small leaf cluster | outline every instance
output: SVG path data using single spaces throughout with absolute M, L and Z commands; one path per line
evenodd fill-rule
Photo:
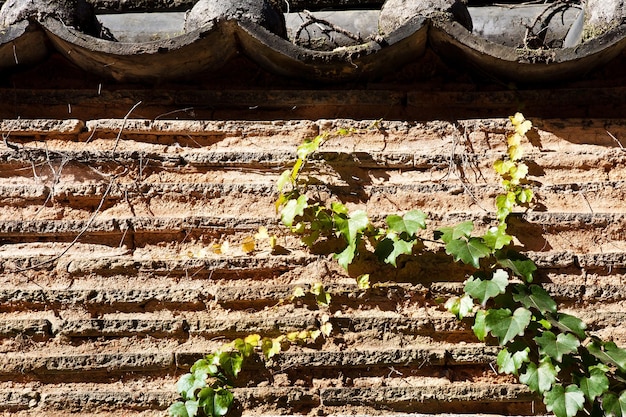
M 322 321 L 322 329 L 295 331 L 274 338 L 262 337 L 257 334 L 250 335 L 243 339 L 239 338 L 222 346 L 214 352 L 207 355 L 193 364 L 189 372 L 181 376 L 176 385 L 177 390 L 182 399 L 174 403 L 168 409 L 169 415 L 173 417 L 219 417 L 224 416 L 230 411 L 234 401 L 234 396 L 232 392 L 235 382 L 247 360 L 259 351 L 263 356 L 267 360 L 287 349 L 293 344 L 304 344 L 313 342 L 321 336 L 330 334 L 332 328 L 326 316 Z
M 252 335 L 242 339 L 237 339 L 231 344 L 223 346 L 218 350 L 195 362 L 188 373 L 183 375 L 176 384 L 177 390 L 183 399 L 171 405 L 168 410 L 170 416 L 181 417 L 192 417 L 196 416 L 219 417 L 226 415 L 232 405 L 234 397 L 231 391 L 235 380 L 241 371 L 244 362 L 254 351 L 261 341 L 259 335 Z
M 396 266 L 399 256 L 413 254 L 415 246 L 422 241 L 416 233 L 426 228 L 426 214 L 419 210 L 412 210 L 401 216 L 397 215 L 391 215 L 386 218 L 386 227 L 377 228 L 372 224 L 365 211 L 359 210 L 350 213 L 347 207 L 339 202 L 334 202 L 328 207 L 323 206 L 320 202 L 309 203 L 305 195 L 301 195 L 297 199 L 288 201 L 281 213 L 283 224 L 289 227 L 293 233 L 299 234 L 304 245 L 311 246 L 323 239 L 335 239 L 341 242 L 341 249 L 333 255 L 336 260 L 346 271 L 363 252 L 373 252 L 378 258 L 382 262 Z M 293 218 L 291 210 L 294 200 L 298 210 Z M 360 286 L 368 286 L 363 275 L 360 281 Z
M 402 215 L 389 215 L 386 219 L 386 227 L 378 228 L 372 224 L 365 211 L 359 210 L 352 212 L 342 202 L 334 201 L 329 204 L 319 201 L 313 201 L 305 194 L 307 182 L 301 176 L 310 156 L 319 150 L 323 143 L 332 137 L 339 137 L 355 133 L 356 129 L 340 129 L 332 134 L 326 132 L 306 141 L 297 148 L 298 157 L 292 168 L 283 172 L 277 183 L 279 195 L 275 205 L 283 224 L 289 228 L 292 233 L 299 235 L 303 243 L 310 247 L 324 239 L 339 239 L 342 244 L 341 249 L 335 253 L 335 258 L 346 271 L 362 251 L 371 251 L 383 262 L 396 266 L 398 257 L 412 254 L 415 246 L 420 240 L 417 235 L 418 231 L 426 228 L 426 214 L 419 210 L 410 211 Z M 362 277 L 358 284 L 363 288 L 368 287 L 369 283 Z
M 316 282 L 312 283 L 308 292 L 314 296 L 316 302 L 319 307 L 329 307 L 332 297 L 331 293 L 327 291 L 326 288 L 322 282 Z M 307 293 L 302 287 L 299 286 L 294 288 L 291 299 L 293 300 L 299 298 L 305 297 Z
M 505 192 L 496 197 L 496 217 L 501 224 L 505 224 L 508 216 L 512 213 L 514 208 L 518 206 L 527 206 L 533 200 L 533 193 L 531 188 L 523 186 L 529 171 L 528 165 L 522 161 L 523 153 L 522 142 L 528 132 L 532 127 L 532 123 L 524 118 L 521 113 L 517 113 L 509 118 L 514 128 L 513 132 L 507 136 L 507 154 L 508 158 L 499 160 L 494 163 L 494 169 L 502 178 L 502 185 Z

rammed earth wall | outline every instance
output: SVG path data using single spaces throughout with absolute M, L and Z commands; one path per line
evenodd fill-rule
M 440 302 L 462 289 L 463 271 L 441 258 L 402 266 L 388 282 L 363 294 L 333 260 L 307 252 L 277 224 L 274 184 L 282 169 L 293 160 L 295 148 L 303 139 L 339 126 L 357 127 L 361 132 L 323 146 L 324 162 L 316 166 L 323 180 L 315 191 L 342 199 L 352 208 L 365 208 L 373 219 L 418 207 L 430 214 L 430 228 L 472 218 L 480 225 L 488 224 L 499 185 L 490 164 L 505 151 L 506 118 L 419 122 L 384 120 L 371 130 L 371 120 L 340 119 L 280 121 L 97 119 L 3 120 L 1 128 L 7 140 L 0 150 L 0 240 L 0 365 L 0 409 L 8 415 L 66 415 L 70 412 L 106 416 L 160 415 L 176 397 L 174 382 L 194 361 L 224 342 L 253 333 L 271 336 L 319 325 L 322 314 L 328 314 L 334 329 L 330 338 L 312 348 L 293 348 L 269 363 L 268 369 L 254 363 L 245 370 L 235 394 L 239 410 L 245 414 L 428 412 L 532 414 L 542 412 L 541 404 L 526 388 L 494 372 L 495 348 L 476 343 L 469 326 L 450 317 Z M 584 318 L 593 333 L 626 344 L 624 317 L 626 257 L 625 229 L 626 155 L 618 140 L 626 134 L 626 124 L 619 120 L 533 118 L 532 144 L 525 145 L 537 200 L 534 211 L 517 214 L 511 224 L 520 246 L 539 266 L 538 278 L 566 310 Z M 319 311 L 312 299 L 288 302 L 295 286 L 305 287 L 321 280 L 334 295 L 331 311 Z M 286 252 L 272 255 L 264 245 L 247 254 L 240 245 L 263 225 L 277 235 Z

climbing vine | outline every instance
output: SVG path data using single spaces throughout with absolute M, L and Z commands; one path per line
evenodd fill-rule
M 234 398 L 232 390 L 239 375 L 246 362 L 255 355 L 259 353 L 267 360 L 287 349 L 293 344 L 306 344 L 315 342 L 319 337 L 328 336 L 330 332 L 328 317 L 324 315 L 320 329 L 294 331 L 274 338 L 262 337 L 257 334 L 249 335 L 243 339 L 239 338 L 229 343 L 225 343 L 213 352 L 198 360 L 192 365 L 190 372 L 185 374 L 178 380 L 176 387 L 181 399 L 170 406 L 168 410 L 170 416 L 185 417 L 203 416 L 212 417 L 218 417 L 226 415 L 231 408 Z
M 474 221 L 436 228 L 433 238 L 424 236 L 428 217 L 421 209 L 387 216 L 382 225 L 375 225 L 364 210 L 351 211 L 339 201 L 318 201 L 307 196 L 308 181 L 303 171 L 312 156 L 330 138 L 354 133 L 354 129 L 340 129 L 332 133 L 323 133 L 299 146 L 296 163 L 279 177 L 276 208 L 284 225 L 310 247 L 321 241 L 331 241 L 335 259 L 346 271 L 362 259 L 372 256 L 382 263 L 396 266 L 400 257 L 419 256 L 437 246 L 456 262 L 473 271 L 465 281 L 462 294 L 448 299 L 444 306 L 458 318 L 469 320 L 477 340 L 501 347 L 496 360 L 499 372 L 514 375 L 542 398 L 547 410 L 559 417 L 573 417 L 582 413 L 592 416 L 626 416 L 626 350 L 586 332 L 586 325 L 578 318 L 560 311 L 556 302 L 540 284 L 534 282 L 536 264 L 514 247 L 514 236 L 509 233 L 508 221 L 517 211 L 531 209 L 534 194 L 527 180 L 528 167 L 524 160 L 523 142 L 532 125 L 519 113 L 509 119 L 514 130 L 507 136 L 507 154 L 492 167 L 501 178 L 502 192 L 496 196 L 493 224 L 483 233 L 476 233 Z M 302 343 L 330 333 L 329 322 L 325 328 L 307 332 L 297 332 L 271 339 L 253 335 L 226 345 L 196 363 L 176 385 L 183 400 L 170 407 L 170 414 L 176 416 L 193 416 L 198 415 L 221 416 L 226 414 L 233 401 L 231 389 L 245 359 L 258 350 L 268 359 L 292 343 Z M 330 304 L 331 296 L 320 282 L 310 288 L 320 305 Z M 369 274 L 356 276 L 358 287 L 369 289 Z M 304 296 L 304 290 L 297 287 L 293 297 Z
M 365 211 L 360 210 L 350 213 L 348 208 L 340 201 L 333 201 L 328 204 L 321 201 L 310 201 L 306 193 L 307 179 L 301 177 L 302 171 L 311 155 L 317 151 L 329 137 L 330 133 L 326 132 L 300 145 L 297 152 L 298 157 L 292 169 L 283 172 L 277 184 L 279 195 L 276 204 L 282 222 L 293 233 L 299 236 L 304 244 L 310 247 L 323 239 L 339 239 L 342 249 L 333 256 L 346 271 L 359 255 L 368 248 L 374 248 L 374 253 L 381 261 L 395 266 L 398 256 L 412 254 L 415 246 L 420 242 L 418 232 L 426 228 L 426 214 L 420 210 L 409 211 L 403 215 L 391 215 L 386 218 L 386 227 L 376 227 L 372 225 Z M 338 129 L 333 136 L 343 136 L 354 133 L 354 129 Z M 360 276 L 359 285 L 365 285 L 364 278 Z

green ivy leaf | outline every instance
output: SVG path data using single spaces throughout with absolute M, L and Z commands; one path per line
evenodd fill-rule
M 606 393 L 602 398 L 602 407 L 604 411 L 604 415 L 608 417 L 622 417 L 626 416 L 626 391 L 623 391 L 619 397 L 614 393 L 610 392 Z
M 182 375 L 179 379 L 176 384 L 177 391 L 183 398 L 187 398 L 187 392 L 191 392 L 195 382 L 194 376 L 190 373 Z
M 586 325 L 583 321 L 576 317 L 564 313 L 560 313 L 555 317 L 552 315 L 548 315 L 548 319 L 551 324 L 559 329 L 564 332 L 569 332 L 577 336 L 581 340 L 586 339 Z
M 469 220 L 461 223 L 457 225 L 453 228 L 452 239 L 459 239 L 463 237 L 470 237 L 472 232 L 474 228 L 474 224 L 473 221 Z
M 207 416 L 212 416 L 214 412 L 214 405 L 215 391 L 212 387 L 207 387 L 203 389 L 198 393 L 198 404 L 200 408 L 202 408 Z
M 340 215 L 335 215 L 334 218 L 335 224 L 340 234 L 344 236 L 349 245 L 356 244 L 357 237 L 369 224 L 366 212 L 362 210 L 359 210 L 352 213 L 347 219 Z
M 407 233 L 410 235 L 414 235 L 418 230 L 422 229 L 422 230 L 426 229 L 426 220 L 428 216 L 427 214 L 420 210 L 412 210 L 404 214 L 403 219 L 407 229 Z
M 462 319 L 473 311 L 474 303 L 472 297 L 467 294 L 462 297 L 453 297 L 449 299 L 444 305 L 445 308 L 460 319 Z
M 214 400 L 214 416 L 216 417 L 223 416 L 227 414 L 233 402 L 234 398 L 233 394 L 229 391 L 224 389 L 216 390 Z
M 355 256 L 357 252 L 357 246 L 355 242 L 354 244 L 350 244 L 341 252 L 334 255 L 334 257 L 337 261 L 339 265 L 347 271 Z
M 504 222 L 498 226 L 491 227 L 483 237 L 484 243 L 493 250 L 498 250 L 510 244 L 512 240 L 512 236 L 506 233 L 507 226 Z
M 534 338 L 539 347 L 539 352 L 552 358 L 561 363 L 564 354 L 575 353 L 580 345 L 580 342 L 577 337 L 570 333 L 561 333 L 556 336 L 552 331 L 544 331 L 542 335 Z
M 466 264 L 470 264 L 476 268 L 480 267 L 479 263 L 480 259 L 491 254 L 491 249 L 484 244 L 480 238 L 469 238 L 468 240 L 462 239 L 453 240 L 445 246 L 446 252 L 447 254 L 452 255 L 455 261 L 459 261 L 460 260 Z
M 454 240 L 457 240 L 463 238 L 469 238 L 474 228 L 473 221 L 467 221 L 462 223 L 461 223 L 454 227 L 444 227 L 437 230 L 435 234 L 435 239 L 440 239 L 447 244 Z
M 477 299 L 484 307 L 488 300 L 496 296 L 505 292 L 509 282 L 508 278 L 509 278 L 508 274 L 505 270 L 498 269 L 492 275 L 491 279 L 481 279 L 477 277 L 478 273 L 474 275 L 467 280 L 463 291 Z
M 487 335 L 488 331 L 486 325 L 485 320 L 487 313 L 485 310 L 478 310 L 476 314 L 474 319 L 474 323 L 472 327 L 473 332 L 480 341 L 484 341 Z
M 534 392 L 544 393 L 549 390 L 556 381 L 557 376 L 557 372 L 550 359 L 546 357 L 547 358 L 542 359 L 538 367 L 535 363 L 529 363 L 524 373 L 520 375 L 519 380 L 530 388 Z
M 559 384 L 553 386 L 551 390 L 545 393 L 544 400 L 547 410 L 553 412 L 558 417 L 574 417 L 583 408 L 585 400 L 583 392 L 575 385 L 570 385 L 566 388 Z
M 578 384 L 587 399 L 592 403 L 595 399 L 595 398 L 600 396 L 609 390 L 609 380 L 606 375 L 609 370 L 609 368 L 604 365 L 600 365 L 598 366 L 593 366 L 589 367 L 589 377 L 582 377 L 578 380 Z
M 309 234 L 305 234 L 307 233 L 302 234 L 301 238 L 299 239 L 308 247 L 312 247 L 318 239 L 320 236 L 320 232 L 318 231 L 313 231 Z
M 219 356 L 219 362 L 226 375 L 236 378 L 241 370 L 243 363 L 243 359 L 242 355 L 238 352 L 220 352 L 218 358 Z
M 317 205 L 314 211 L 315 215 L 315 219 L 311 222 L 311 230 L 320 231 L 327 231 L 332 230 L 333 226 L 333 220 L 332 216 L 328 213 L 326 208 L 321 206 Z
M 520 369 L 524 363 L 529 362 L 529 355 L 530 349 L 528 348 L 512 353 L 506 348 L 503 348 L 499 353 L 497 357 L 497 363 L 499 372 L 504 373 L 517 375 Z
M 404 216 L 390 215 L 386 218 L 386 222 L 390 230 L 400 234 L 405 233 L 409 236 L 414 236 L 418 230 L 427 228 L 425 222 L 427 215 L 420 210 L 413 210 L 408 212 Z
M 410 241 L 408 242 L 400 239 L 394 240 L 388 239 L 384 239 L 381 243 L 385 241 L 390 241 L 391 243 L 390 248 L 388 242 L 383 249 L 387 250 L 391 249 L 391 250 L 386 257 L 382 259 L 385 263 L 392 264 L 395 268 L 397 266 L 396 262 L 398 257 L 403 254 L 410 255 L 412 252 L 415 241 Z M 377 255 L 381 256 L 381 254 L 377 254 Z
M 499 341 L 500 345 L 504 345 L 515 338 L 517 336 L 522 336 L 530 322 L 532 315 L 530 311 L 524 308 L 520 307 L 513 313 L 508 309 L 495 309 L 489 310 L 485 319 L 485 324 L 487 328 Z
M 247 343 L 242 339 L 238 338 L 233 341 L 233 346 L 244 356 L 242 357 L 247 357 L 251 355 L 254 351 L 254 346 L 248 343 Z
M 614 342 L 603 342 L 595 340 L 587 346 L 589 352 L 603 363 L 607 365 L 616 365 L 622 372 L 626 372 L 626 350 L 619 348 Z
M 343 204 L 339 202 L 332 202 L 331 204 L 331 208 L 332 212 L 338 215 L 345 215 L 347 216 L 349 212 L 348 208 Z
M 516 286 L 516 292 L 513 296 L 514 300 L 521 303 L 528 309 L 534 308 L 544 315 L 547 312 L 556 313 L 557 309 L 557 304 L 544 289 L 537 285 L 531 285 L 529 288 L 523 285 Z
M 311 285 L 311 288 L 310 292 L 316 296 L 316 301 L 319 305 L 326 306 L 330 305 L 331 299 L 331 294 L 327 292 L 324 286 L 320 281 Z
M 186 410 L 189 417 L 194 417 L 197 415 L 198 411 L 199 405 L 197 400 L 187 400 L 184 405 L 185 405 Z
M 206 379 L 195 378 L 195 374 L 188 373 L 180 377 L 176 385 L 177 390 L 185 400 L 195 400 L 195 394 L 197 390 L 206 387 Z
M 394 240 L 388 236 L 381 240 L 377 243 L 375 248 L 374 253 L 377 257 L 379 261 L 384 262 L 394 250 Z
M 196 379 L 206 379 L 206 376 L 209 375 L 213 376 L 217 375 L 219 371 L 216 363 L 212 363 L 212 356 L 210 355 L 205 359 L 201 359 L 195 362 L 191 367 L 191 371 Z
M 172 417 L 190 417 L 185 406 L 185 403 L 179 401 L 171 405 L 168 409 L 168 415 Z
M 525 256 L 514 250 L 511 249 L 506 251 L 498 251 L 495 253 L 498 264 L 503 267 L 511 270 L 515 275 L 524 279 L 528 282 L 533 282 L 533 275 L 537 268 L 534 262 Z
M 281 212 L 281 220 L 285 226 L 290 227 L 292 226 L 294 221 L 297 216 L 303 216 L 304 210 L 307 206 L 308 199 L 305 195 L 301 195 L 296 200 L 292 199 L 288 201 L 283 208 Z

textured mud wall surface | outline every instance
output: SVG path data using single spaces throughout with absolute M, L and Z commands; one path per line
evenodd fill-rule
M 256 363 L 247 368 L 236 391 L 239 410 L 246 415 L 300 413 L 485 412 L 521 414 L 542 413 L 540 402 L 512 379 L 494 374 L 495 348 L 476 343 L 468 324 L 456 322 L 442 307 L 440 301 L 461 290 L 464 274 L 441 257 L 403 265 L 397 270 L 374 271 L 372 278 L 392 280 L 363 294 L 333 260 L 307 252 L 279 227 L 274 209 L 276 179 L 295 157 L 295 148 L 305 138 L 339 126 L 362 128 L 361 133 L 326 144 L 315 169 L 321 181 L 313 191 L 323 196 L 333 194 L 354 209 L 363 208 L 374 218 L 419 207 L 430 214 L 431 228 L 473 218 L 482 228 L 488 223 L 499 185 L 490 165 L 504 153 L 507 122 L 503 119 L 415 122 L 380 122 L 380 129 L 368 130 L 369 120 L 234 121 L 100 120 L 3 120 L 0 128 L 8 140 L 0 146 L 0 411 L 13 415 L 66 415 L 70 412 L 107 416 L 160 415 L 176 397 L 174 382 L 195 360 L 226 341 L 255 332 L 269 336 L 316 326 L 326 313 L 334 327 L 334 335 L 314 348 L 294 348 L 270 363 L 267 370 Z M 538 203 L 534 212 L 518 213 L 512 223 L 518 243 L 540 266 L 538 277 L 568 312 L 584 317 L 593 333 L 626 345 L 624 318 L 626 259 L 626 153 L 618 140 L 626 136 L 626 123 L 620 120 L 537 120 L 526 149 Z M 313 299 L 286 303 L 294 288 L 318 281 L 323 281 L 334 295 L 331 311 L 318 311 Z M 287 253 L 273 256 L 266 246 L 247 254 L 240 245 L 263 225 L 276 234 Z

